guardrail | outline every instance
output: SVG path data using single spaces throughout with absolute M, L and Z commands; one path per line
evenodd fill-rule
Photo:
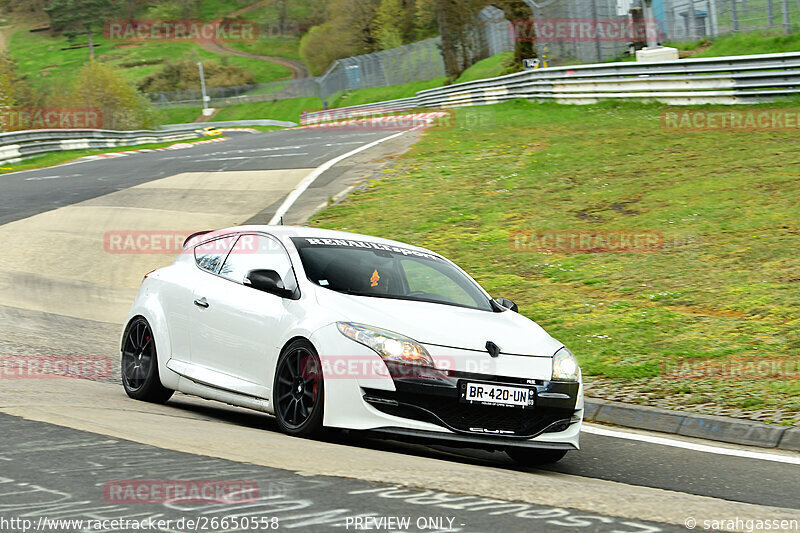
M 305 114 L 302 123 L 313 123 L 391 111 L 401 111 L 418 107 L 454 107 L 497 103 L 520 98 L 569 104 L 589 104 L 605 99 L 656 101 L 674 105 L 722 104 L 726 105 L 759 103 L 800 94 L 800 53 L 772 54 L 689 59 L 649 63 L 625 62 L 545 68 L 420 91 L 414 97 Z
M 165 131 L 161 132 L 153 131 L 120 132 L 107 130 L 28 130 L 30 131 L 0 134 L 0 163 L 13 163 L 32 156 L 61 151 L 131 146 L 150 143 L 177 141 L 199 137 L 198 133 L 193 132 Z
M 12 163 L 31 156 L 60 151 L 105 148 L 184 140 L 201 136 L 197 130 L 207 127 L 216 127 L 220 128 L 233 127 L 268 126 L 293 127 L 297 125 L 292 122 L 268 120 L 246 120 L 238 121 L 195 123 L 166 125 L 157 130 L 136 130 L 128 131 L 106 130 L 68 130 L 64 129 L 30 130 L 0 133 L 0 163 Z

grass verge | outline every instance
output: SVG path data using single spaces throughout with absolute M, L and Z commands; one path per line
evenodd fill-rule
M 454 128 L 431 128 L 411 151 L 396 161 L 381 178 L 315 217 L 314 225 L 388 237 L 425 246 L 449 256 L 474 275 L 491 294 L 515 299 L 523 312 L 571 348 L 581 361 L 589 393 L 606 398 L 788 424 L 800 424 L 800 258 L 796 251 L 800 230 L 800 207 L 796 200 L 800 184 L 800 155 L 797 132 L 711 132 L 678 134 L 662 130 L 660 118 L 664 105 L 611 103 L 588 106 L 564 106 L 517 101 L 498 105 L 458 109 Z M 509 239 L 514 230 L 583 232 L 652 231 L 663 235 L 663 247 L 651 253 L 554 253 L 519 251 Z M 779 363 L 780 374 L 746 366 L 750 362 Z
M 794 52 L 800 51 L 800 32 L 786 35 L 779 31 L 767 32 L 761 31 L 740 33 L 708 39 L 704 39 L 692 42 L 681 42 L 667 44 L 680 50 L 688 57 L 710 57 L 761 54 L 773 53 Z
M 168 108 L 156 107 L 154 117 L 155 123 L 160 125 L 173 124 L 181 124 L 193 122 L 202 115 L 202 107 L 176 108 Z
M 476 63 L 462 73 L 455 83 L 460 83 L 495 77 L 502 75 L 509 67 L 514 55 L 512 51 L 503 52 L 482 60 Z
M 213 117 L 212 121 L 250 120 L 255 119 L 268 119 L 298 122 L 302 110 L 317 110 L 322 108 L 322 101 L 318 98 L 305 97 L 307 98 L 297 98 L 267 102 L 263 102 L 224 107 Z
M 431 80 L 414 82 L 392 86 L 373 88 L 361 89 L 345 92 L 334 99 L 331 103 L 331 107 L 344 107 L 411 97 L 415 96 L 418 91 L 439 87 L 445 84 L 446 78 L 442 77 Z
M 283 57 L 292 59 L 301 60 L 299 49 L 300 40 L 294 37 L 275 35 L 263 35 L 254 41 L 234 42 L 228 43 L 228 47 L 241 51 L 258 55 Z

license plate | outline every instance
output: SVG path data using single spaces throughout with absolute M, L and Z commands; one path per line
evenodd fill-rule
M 529 388 L 498 385 L 487 383 L 465 382 L 462 386 L 462 391 L 461 395 L 462 401 L 487 405 L 498 405 L 518 407 L 530 407 L 534 405 L 534 390 Z

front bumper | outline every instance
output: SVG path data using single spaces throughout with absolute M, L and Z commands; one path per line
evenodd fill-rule
M 578 449 L 583 410 L 582 383 L 552 382 L 537 378 L 549 374 L 551 358 L 503 357 L 494 360 L 492 365 L 468 365 L 463 362 L 474 361 L 475 354 L 454 352 L 445 354 L 454 365 L 409 376 L 386 366 L 381 358 L 370 349 L 342 336 L 335 327 L 316 331 L 311 340 L 320 349 L 325 379 L 325 406 L 323 424 L 328 427 L 366 431 L 385 437 L 477 448 L 501 449 L 512 446 L 560 449 Z M 459 385 L 465 380 L 529 387 L 535 389 L 535 401 L 532 409 L 460 403 Z M 384 369 L 382 375 L 374 374 L 325 372 L 325 359 L 332 362 L 355 360 L 359 362 L 369 361 Z M 469 366 L 478 367 L 480 371 L 472 371 Z
M 363 388 L 363 400 L 379 411 L 397 417 L 431 423 L 461 435 L 501 437 L 513 440 L 524 439 L 528 440 L 543 434 L 564 432 L 572 424 L 580 421 L 580 413 L 576 409 L 580 386 L 576 383 L 554 382 L 459 372 L 434 370 L 409 378 L 402 375 L 402 367 L 388 366 L 394 382 L 396 391 Z M 525 408 L 468 403 L 461 400 L 463 388 L 468 381 L 527 387 L 535 390 L 534 406 Z

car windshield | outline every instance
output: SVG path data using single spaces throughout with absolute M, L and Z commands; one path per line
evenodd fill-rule
M 451 264 L 435 254 L 380 243 L 347 239 L 307 238 L 293 238 L 307 276 L 313 283 L 334 291 L 355 295 L 429 302 L 489 311 L 493 310 L 489 299 L 473 280 Z

